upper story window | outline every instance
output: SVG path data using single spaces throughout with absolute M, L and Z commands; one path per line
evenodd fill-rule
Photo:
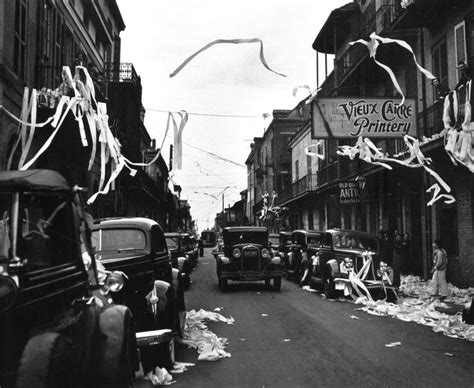
M 26 74 L 26 60 L 27 38 L 27 0 L 16 0 L 15 5 L 15 14 L 14 37 L 14 46 L 13 69 L 15 73 L 20 77 L 18 78 L 24 79 Z
M 439 81 L 439 88 L 444 90 L 448 90 L 448 64 L 447 47 L 446 38 L 444 38 L 433 47 L 432 52 L 432 58 L 434 74 L 436 74 Z
M 295 181 L 298 181 L 299 179 L 299 162 L 297 159 L 295 162 Z
M 455 44 L 456 52 L 456 64 L 463 62 L 467 63 L 467 59 L 466 36 L 466 27 L 464 21 L 454 27 Z M 458 82 L 460 77 L 458 73 Z

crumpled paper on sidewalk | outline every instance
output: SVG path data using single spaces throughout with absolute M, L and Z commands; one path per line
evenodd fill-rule
M 449 306 L 437 299 L 433 298 L 433 287 L 430 281 L 424 281 L 417 277 L 411 275 L 403 278 L 399 290 L 400 294 L 399 303 L 397 304 L 390 303 L 383 300 L 372 301 L 364 300 L 358 302 L 364 306 L 358 309 L 373 315 L 386 316 L 391 316 L 404 321 L 410 321 L 427 326 L 431 326 L 434 332 L 440 332 L 449 337 L 457 338 L 474 341 L 474 325 L 470 325 L 463 322 L 461 313 L 451 315 L 435 310 L 440 307 L 448 308 Z M 449 295 L 444 302 L 451 302 L 469 308 L 474 292 L 474 288 L 461 289 L 449 284 Z
M 219 322 L 224 322 L 228 324 L 233 324 L 235 320 L 231 317 L 227 318 L 216 312 L 212 312 L 201 309 L 198 311 L 192 310 L 187 312 L 185 328 L 183 338 L 178 341 L 198 350 L 199 355 L 197 360 L 213 361 L 217 361 L 222 358 L 231 357 L 231 354 L 224 350 L 227 343 L 227 339 L 218 337 L 216 334 L 209 330 L 204 322 L 205 320 L 209 320 Z
M 153 385 L 170 385 L 174 383 L 175 382 L 169 372 L 164 368 L 156 367 L 154 373 L 150 372 L 146 375 L 145 379 L 150 381 Z

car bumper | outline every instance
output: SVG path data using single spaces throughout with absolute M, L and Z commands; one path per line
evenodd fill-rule
M 251 281 L 265 280 L 266 279 L 280 278 L 284 276 L 284 272 L 281 268 L 281 270 L 276 270 L 258 271 L 260 272 L 252 271 L 222 271 L 219 277 L 232 280 Z

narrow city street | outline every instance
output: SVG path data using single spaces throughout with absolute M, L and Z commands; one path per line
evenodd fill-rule
M 298 387 L 331 386 L 384 386 L 469 387 L 474 380 L 474 343 L 451 338 L 432 332 L 431 328 L 386 317 L 376 317 L 357 310 L 357 306 L 349 302 L 333 302 L 323 299 L 320 294 L 307 292 L 291 282 L 283 280 L 281 293 L 266 289 L 263 283 L 230 283 L 228 292 L 224 293 L 219 290 L 215 273 L 215 263 L 210 249 L 206 249 L 205 257 L 199 259 L 199 263 L 192 275 L 193 284 L 186 294 L 187 310 L 202 309 L 211 311 L 220 306 L 222 315 L 235 318 L 235 324 L 209 322 L 208 327 L 220 337 L 228 338 L 229 343 L 226 349 L 232 356 L 216 362 L 197 361 L 197 352 L 182 345 L 177 346 L 177 361 L 196 363 L 183 374 L 174 375 L 176 387 Z M 386 347 L 390 342 L 402 342 L 400 347 Z M 140 387 L 152 386 L 148 383 L 137 382 Z

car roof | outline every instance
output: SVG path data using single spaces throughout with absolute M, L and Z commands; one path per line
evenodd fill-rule
M 166 232 L 164 233 L 165 237 L 178 237 L 182 235 L 182 233 L 176 232 Z
M 99 219 L 94 220 L 94 225 L 93 229 L 99 229 L 102 227 L 135 227 L 150 228 L 155 225 L 160 225 L 156 221 L 148 218 L 142 217 L 112 217 Z
M 298 229 L 300 230 L 295 230 L 291 233 L 301 233 L 308 234 L 319 235 L 325 232 L 317 230 L 304 230 Z
M 347 229 L 345 229 L 333 228 L 325 231 L 328 233 L 333 233 L 340 232 L 349 234 L 366 235 L 364 236 L 376 238 L 378 237 L 375 234 L 363 231 Z
M 252 226 L 237 226 L 233 227 L 226 227 L 225 226 L 224 231 L 233 232 L 245 232 L 249 231 L 264 232 L 268 232 L 268 230 L 266 227 Z
M 8 188 L 8 191 L 12 189 L 17 190 L 41 191 L 43 190 L 66 191 L 70 190 L 70 187 L 65 178 L 56 171 L 40 169 L 41 170 L 31 170 L 21 171 L 17 170 L 11 171 L 4 171 L 0 172 L 0 190 Z

